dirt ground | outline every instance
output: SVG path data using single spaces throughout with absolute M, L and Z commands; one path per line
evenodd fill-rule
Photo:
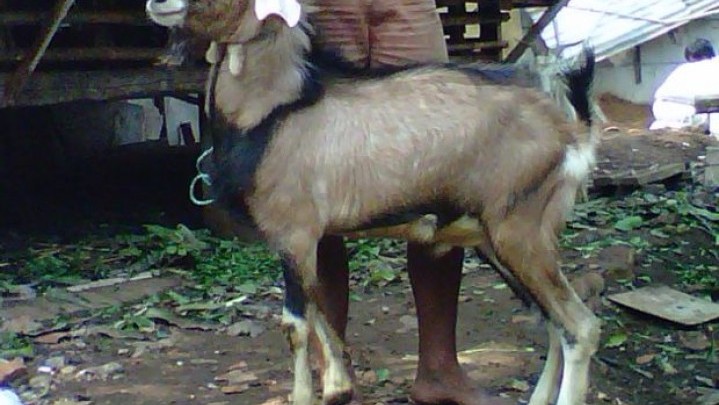
M 225 327 L 207 330 L 169 325 L 153 332 L 153 338 L 83 332 L 72 338 L 36 340 L 37 354 L 27 365 L 28 375 L 15 384 L 47 392 L 43 398 L 28 403 L 66 405 L 90 403 L 98 405 L 225 404 L 285 404 L 291 381 L 289 351 L 277 325 L 282 295 L 272 287 L 263 294 L 253 296 L 242 303 L 250 327 L 249 336 L 232 336 Z M 466 259 L 458 327 L 459 359 L 477 384 L 520 401 L 526 401 L 538 377 L 546 347 L 546 334 L 494 273 L 470 255 Z M 360 287 L 362 275 L 355 274 L 348 335 L 364 404 L 406 404 L 416 364 L 417 331 L 412 296 L 404 272 L 400 280 L 381 287 Z M 719 366 L 700 350 L 685 349 L 671 355 L 673 371 L 651 359 L 662 355 L 642 345 L 609 345 L 603 345 L 592 364 L 592 388 L 588 404 L 672 405 L 697 403 L 703 389 L 715 389 L 719 383 Z M 156 197 L 157 189 L 143 189 L 142 183 L 128 175 L 136 201 L 118 201 L 102 207 L 102 219 L 92 215 L 94 197 L 80 198 L 75 194 L 50 212 L 37 215 L 44 225 L 29 227 L 16 223 L 0 232 L 0 246 L 5 249 L 19 248 L 43 241 L 64 242 L 96 232 L 99 239 L 113 232 L 115 226 L 97 227 L 109 221 L 130 227 L 149 221 L 198 225 L 199 213 L 184 202 L 185 188 L 178 182 L 175 202 Z M 600 171 L 607 172 L 647 167 L 657 163 L 700 162 L 707 145 L 718 144 L 705 135 L 687 132 L 646 132 L 647 108 L 604 97 L 602 107 L 610 119 L 600 149 Z M 595 302 L 597 313 L 613 317 L 608 334 L 621 324 L 631 336 L 655 345 L 673 345 L 699 333 L 716 346 L 716 323 L 688 329 L 622 309 L 603 298 Z M 614 266 L 628 251 L 621 250 L 590 259 L 575 251 L 563 252 L 565 268 L 573 279 Z M 98 290 L 108 297 L 170 288 L 180 290 L 186 281 L 160 282 L 150 279 Z M 670 264 L 642 266 L 642 257 L 629 260 L 642 274 L 671 283 Z M 37 300 L 2 303 L 4 310 L 21 313 L 39 305 Z M 713 247 L 705 235 L 687 235 L 688 244 Z M 608 277 L 606 294 L 622 291 L 627 285 Z M 152 209 L 153 204 L 170 204 L 172 209 L 159 216 Z M 191 161 L 180 169 L 172 178 L 183 178 L 192 168 Z M 88 204 L 79 216 L 73 213 L 73 204 Z M 402 257 L 388 258 L 401 267 Z

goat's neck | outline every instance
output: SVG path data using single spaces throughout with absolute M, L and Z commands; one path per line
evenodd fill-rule
M 264 35 L 244 44 L 243 49 L 245 62 L 240 75 L 234 77 L 228 70 L 228 57 L 223 62 L 215 87 L 215 104 L 218 112 L 223 114 L 228 121 L 240 129 L 245 130 L 255 127 L 278 106 L 292 103 L 300 98 L 308 68 L 304 57 L 309 50 L 310 44 L 308 35 L 299 27 L 285 29 Z

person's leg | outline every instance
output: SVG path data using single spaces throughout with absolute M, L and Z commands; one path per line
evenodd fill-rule
M 367 14 L 367 0 L 316 0 L 315 5 L 318 10 L 310 15 L 312 25 L 316 32 L 314 40 L 314 46 L 327 51 L 335 51 L 349 62 L 360 68 L 369 67 L 369 43 Z
M 410 395 L 414 402 L 420 404 L 436 404 L 455 403 L 461 405 L 499 404 L 504 403 L 483 393 L 466 375 L 459 364 L 456 352 L 456 330 L 459 288 L 461 281 L 464 250 L 456 247 L 439 259 L 433 255 L 430 246 L 408 243 L 408 270 L 417 309 L 419 332 L 419 362 L 415 381 Z
M 318 243 L 317 270 L 320 287 L 319 304 L 330 325 L 341 339 L 345 339 L 347 323 L 349 284 L 349 271 L 347 254 L 343 238 L 338 236 L 326 236 Z

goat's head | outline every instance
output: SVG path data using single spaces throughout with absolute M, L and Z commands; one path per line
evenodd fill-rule
M 183 27 L 200 36 L 219 42 L 228 42 L 241 43 L 249 41 L 260 34 L 265 22 L 270 23 L 278 17 L 288 26 L 292 27 L 298 24 L 301 18 L 302 10 L 297 0 L 147 0 L 146 9 L 148 16 L 158 24 L 168 27 Z

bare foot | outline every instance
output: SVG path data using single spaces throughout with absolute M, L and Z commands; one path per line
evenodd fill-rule
M 415 403 L 421 405 L 511 405 L 516 404 L 511 400 L 490 395 L 487 392 L 477 387 L 461 370 L 455 373 L 441 372 L 431 375 L 427 373 L 417 377 L 410 394 L 411 400 Z

